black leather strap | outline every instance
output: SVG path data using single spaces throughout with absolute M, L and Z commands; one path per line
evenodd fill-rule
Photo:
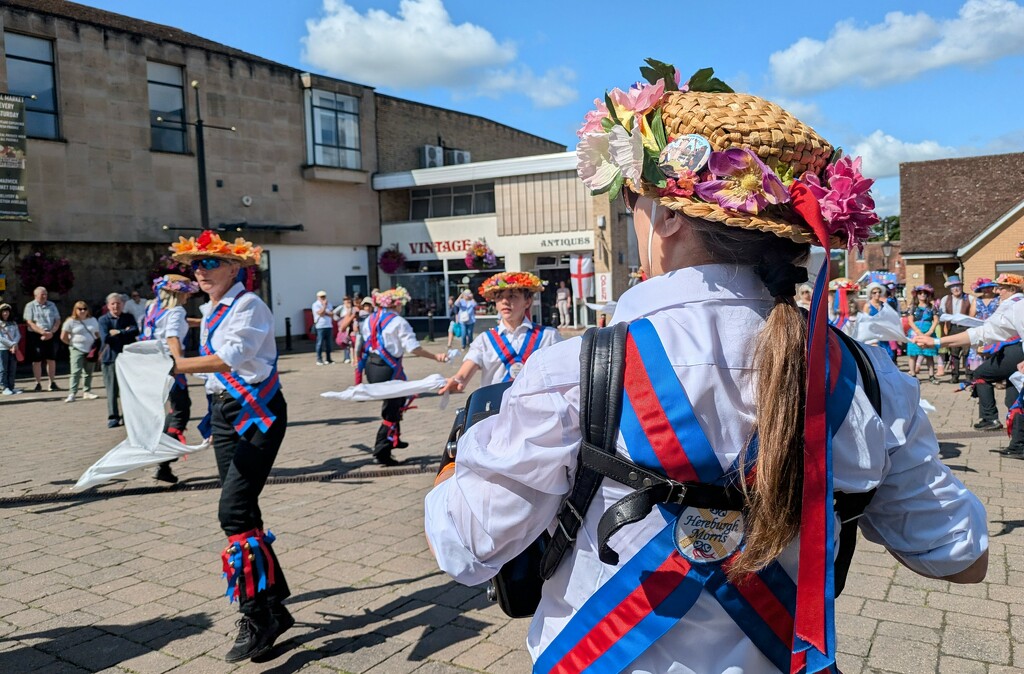
M 588 330 L 583 337 L 580 355 L 580 425 L 584 443 L 608 454 L 615 454 L 623 396 L 623 375 L 625 359 L 625 347 L 628 323 L 620 323 L 607 328 Z M 565 499 L 556 517 L 557 527 L 541 561 L 541 577 L 546 580 L 551 577 L 571 547 L 582 524 L 582 519 L 599 488 L 603 477 L 601 473 L 585 468 L 582 450 L 578 456 L 575 480 L 569 495 Z

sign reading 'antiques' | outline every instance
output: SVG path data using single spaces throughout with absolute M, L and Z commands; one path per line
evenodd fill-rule
M 28 219 L 28 209 L 25 188 L 25 163 L 26 147 L 24 102 L 23 97 L 0 93 L 0 219 Z

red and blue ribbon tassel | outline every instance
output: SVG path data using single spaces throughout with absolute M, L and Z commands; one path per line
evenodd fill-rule
M 243 533 L 231 536 L 228 540 L 229 544 L 222 553 L 223 572 L 227 580 L 227 590 L 226 595 L 232 603 L 240 597 L 241 583 L 245 583 L 245 596 L 250 599 L 258 592 L 273 586 L 275 582 L 275 567 L 269 546 L 276 540 L 271 531 L 264 532 L 258 528 Z
M 834 612 L 834 533 L 832 456 L 831 435 L 828 431 L 827 404 L 829 373 L 827 314 L 826 302 L 830 253 L 830 237 L 817 201 L 806 186 L 797 180 L 790 186 L 793 209 L 809 224 L 826 255 L 815 283 L 808 326 L 807 379 L 804 437 L 804 466 L 796 610 L 791 665 L 791 673 L 832 671 L 835 665 L 836 647 Z

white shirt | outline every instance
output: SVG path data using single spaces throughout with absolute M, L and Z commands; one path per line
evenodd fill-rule
M 463 360 L 471 361 L 481 368 L 481 386 L 503 382 L 507 369 L 486 333 L 477 336 L 471 344 Z M 528 318 L 524 318 L 523 323 L 512 331 L 503 321 L 499 321 L 497 328 L 500 334 L 507 336 L 514 350 L 518 353 L 523 346 L 527 335 L 534 325 Z M 537 349 L 562 341 L 562 337 L 558 331 L 552 328 L 545 328 L 542 332 Z
M 143 326 L 143 321 L 147 311 L 148 301 L 139 299 L 138 301 L 130 299 L 125 302 L 124 311 L 135 318 L 139 328 L 141 330 Z
M 333 305 L 326 301 L 316 300 L 311 307 L 314 323 L 314 328 L 319 329 L 332 328 L 332 319 Z M 326 306 L 326 311 L 322 316 L 318 313 L 324 310 Z
M 960 298 L 953 297 L 951 294 L 942 298 L 939 303 L 939 309 L 940 313 L 949 313 L 955 316 L 968 316 L 970 308 L 973 304 L 973 298 L 966 294 L 962 294 Z M 946 312 L 947 303 L 948 301 L 951 311 Z M 965 305 L 968 311 L 963 311 Z
M 1013 339 L 1024 333 L 1024 301 L 1024 294 L 1016 293 L 1006 300 L 1001 300 L 994 313 L 980 326 L 968 329 L 967 333 L 973 345 L 979 346 Z
M 232 307 L 215 331 L 210 342 L 215 354 L 231 367 L 231 371 L 250 384 L 259 383 L 269 376 L 277 359 L 277 351 L 272 313 L 265 303 L 254 293 L 247 292 L 239 298 L 245 288 L 239 283 L 235 283 L 216 306 L 239 304 Z M 200 307 L 204 318 L 201 331 L 201 345 L 208 342 L 206 319 L 216 307 L 210 301 Z M 206 375 L 206 393 L 215 393 L 226 389 L 215 376 Z
M 98 320 L 93 317 L 89 317 L 84 320 L 70 318 L 65 321 L 62 327 L 62 331 L 70 334 L 70 346 L 83 353 L 88 353 L 94 344 L 99 338 L 99 329 Z
M 166 343 L 167 338 L 171 337 L 175 337 L 183 341 L 189 330 L 185 308 L 181 306 L 177 306 L 167 310 L 156 322 L 151 335 L 144 335 L 150 339 L 160 340 Z
M 402 358 L 405 353 L 414 351 L 421 346 L 411 325 L 403 317 L 397 315 L 385 326 L 382 332 L 383 346 L 389 354 L 396 358 Z M 370 343 L 370 332 L 372 319 L 372 315 L 361 322 L 360 327 L 361 334 L 366 343 Z M 371 353 L 379 353 L 377 349 L 370 348 Z
M 545 530 L 553 530 L 558 507 L 574 481 L 579 443 L 579 338 L 548 347 L 532 358 L 502 400 L 501 414 L 477 422 L 460 440 L 455 476 L 434 488 L 425 499 L 426 532 L 441 569 L 468 586 L 486 581 Z M 851 493 L 879 488 L 860 523 L 864 536 L 895 551 L 913 568 L 939 577 L 967 569 L 987 548 L 986 514 L 982 505 L 939 460 L 937 441 L 919 402 L 918 383 L 898 371 L 881 349 L 868 348 L 881 388 L 884 418 L 878 417 L 859 385 L 845 420 L 834 438 L 834 488 Z M 621 296 L 613 322 L 650 318 L 722 466 L 727 468 L 746 444 L 754 421 L 754 339 L 774 301 L 749 267 L 709 265 L 679 271 L 638 284 Z M 770 672 L 776 670 L 708 593 L 704 591 L 688 614 L 626 669 L 631 672 L 706 674 L 712 672 Z M 542 600 L 528 632 L 528 649 L 535 660 L 581 606 L 616 570 L 599 561 L 596 548 L 598 521 L 607 507 L 630 491 L 607 478 L 585 516 L 573 550 L 544 587 Z M 610 541 L 624 565 L 665 523 L 657 508 L 645 520 L 622 529 Z M 795 540 L 778 559 L 791 578 L 796 579 L 798 544 Z M 629 454 L 620 434 L 617 451 Z

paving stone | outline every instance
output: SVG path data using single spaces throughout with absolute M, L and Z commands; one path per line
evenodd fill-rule
M 1011 654 L 1011 641 L 1009 635 L 958 627 L 949 627 L 944 630 L 942 640 L 942 653 L 967 659 L 998 664 L 1010 664 Z
M 937 668 L 938 656 L 938 645 L 925 644 L 915 645 L 915 648 L 908 648 L 905 640 L 897 638 L 881 636 L 873 640 L 868 661 L 869 666 L 887 671 L 893 671 L 905 674 L 933 674 Z

